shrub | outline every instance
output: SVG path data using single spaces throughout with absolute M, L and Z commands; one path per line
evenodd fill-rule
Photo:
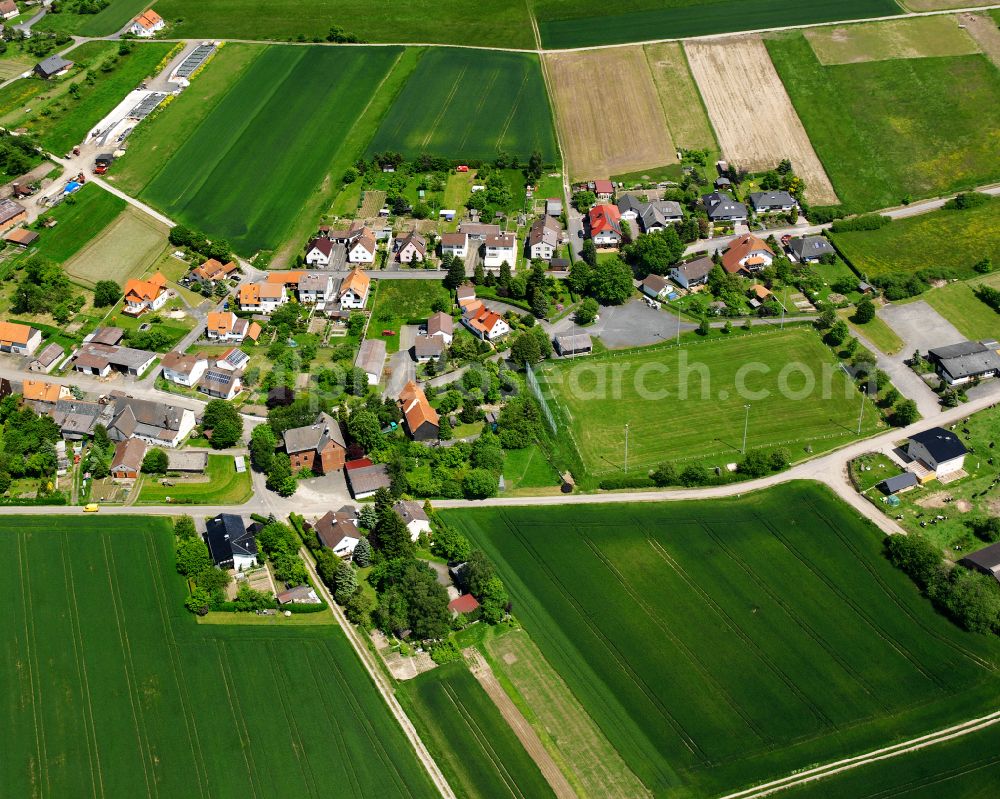
M 866 214 L 847 219 L 839 219 L 833 222 L 831 229 L 833 233 L 864 231 L 872 231 L 877 230 L 891 223 L 891 218 L 887 216 L 876 214 Z

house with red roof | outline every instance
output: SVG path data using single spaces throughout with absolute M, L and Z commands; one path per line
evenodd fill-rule
M 598 200 L 611 200 L 614 195 L 615 190 L 614 185 L 610 180 L 596 180 L 593 182 L 594 192 Z
M 153 9 L 148 9 L 133 19 L 130 27 L 129 32 L 138 37 L 147 38 L 153 36 L 165 27 L 165 22 Z
M 733 241 L 722 257 L 722 265 L 726 272 L 733 274 L 740 274 L 751 275 L 771 265 L 775 256 L 773 251 L 763 240 L 752 234 L 744 234 Z
M 480 339 L 486 341 L 494 341 L 508 334 L 511 329 L 501 315 L 483 305 L 481 301 L 477 300 L 463 306 L 462 324 Z
M 601 248 L 612 248 L 620 246 L 623 240 L 621 225 L 621 213 L 616 206 L 608 204 L 599 204 L 590 209 L 588 216 L 591 238 L 595 246 Z

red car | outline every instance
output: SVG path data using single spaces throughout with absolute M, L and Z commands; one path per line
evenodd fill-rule
M 382 333 L 383 336 L 394 336 L 396 335 L 395 331 L 391 330 L 383 330 Z

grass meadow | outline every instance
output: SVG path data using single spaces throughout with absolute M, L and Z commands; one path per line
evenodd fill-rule
M 252 491 L 250 472 L 236 473 L 233 456 L 229 455 L 209 455 L 208 457 L 208 465 L 205 473 L 208 478 L 207 482 L 187 482 L 178 478 L 156 478 L 148 475 L 143 477 L 137 504 L 165 505 L 168 501 L 189 504 L 238 505 L 250 498 Z M 169 486 L 161 485 L 164 479 L 173 484 Z
M 378 280 L 373 310 L 367 338 L 382 338 L 386 343 L 387 352 L 397 352 L 400 345 L 400 329 L 403 325 L 424 322 L 433 312 L 432 305 L 436 299 L 448 300 L 450 308 L 450 293 L 440 281 L 415 279 L 413 280 Z M 394 335 L 383 335 L 382 330 L 391 330 Z
M 906 577 L 881 557 L 882 534 L 821 486 L 794 482 L 740 499 L 659 504 L 569 506 L 444 510 L 442 516 L 484 550 L 495 563 L 511 595 L 514 612 L 545 657 L 652 795 L 673 798 L 719 795 L 805 767 L 881 746 L 981 714 L 994 703 L 1000 678 L 1000 640 L 966 633 L 935 612 Z
M 94 184 L 87 184 L 46 215 L 58 220 L 55 227 L 41 230 L 37 246 L 40 255 L 56 263 L 65 263 L 78 253 L 95 237 L 108 228 L 127 206 L 125 201 Z
M 101 279 L 111 279 L 123 286 L 128 278 L 141 276 L 158 260 L 166 248 L 168 231 L 166 226 L 130 205 L 107 227 L 88 242 L 86 246 L 65 264 L 65 270 L 77 282 L 92 288 Z
M 240 253 L 248 255 L 260 250 L 272 250 L 283 242 L 306 205 L 314 204 L 328 193 L 325 184 L 351 128 L 359 123 L 372 97 L 401 54 L 401 48 L 318 48 L 273 46 L 256 58 L 139 195 L 180 221 L 228 240 Z
M 451 48 L 433 48 L 424 53 L 405 87 L 389 110 L 368 148 L 369 153 L 391 150 L 410 156 L 429 153 L 452 159 L 493 159 L 500 150 L 525 160 L 537 149 L 547 164 L 557 162 L 558 156 L 551 112 L 538 57 L 532 54 L 481 51 Z
M 463 662 L 454 662 L 400 684 L 396 694 L 457 795 L 485 799 L 507 799 L 511 797 L 554 797 L 553 792 L 539 770 L 493 702 Z
M 544 47 L 555 49 L 702 36 L 744 30 L 752 30 L 791 25 L 804 25 L 841 20 L 893 15 L 901 12 L 899 6 L 891 0 L 815 0 L 805 3 L 794 0 L 665 0 L 624 0 L 611 9 L 595 0 L 533 0 L 533 6 Z
M 798 32 L 778 35 L 766 41 L 767 49 L 810 139 L 845 208 L 853 212 L 896 206 L 905 200 L 940 195 L 1000 179 L 1000 162 L 996 157 L 996 132 L 1000 127 L 1000 71 L 983 55 L 888 60 L 830 66 L 821 65 L 807 39 Z
M 279 40 L 290 40 L 303 36 L 308 40 L 322 41 L 334 23 L 365 41 L 383 42 L 460 44 L 520 48 L 535 48 L 527 5 L 523 0 L 493 0 L 487 9 L 478 0 L 450 0 L 446 5 L 430 0 L 408 0 L 404 3 L 373 3 L 362 0 L 271 0 L 266 14 L 261 14 L 259 0 L 158 0 L 156 10 L 172 24 L 171 34 L 181 37 L 207 37 Z
M 995 264 L 1000 264 L 1000 198 L 995 198 L 984 204 L 967 210 L 942 210 L 894 221 L 875 231 L 853 231 L 830 234 L 837 247 L 862 275 L 873 278 L 899 273 L 909 274 L 931 267 L 952 269 L 956 277 L 967 278 L 977 276 L 972 267 L 988 255 Z
M 4 517 L 0 534 L 0 553 L 11 602 L 0 623 L 0 673 L 7 688 L 0 696 L 0 716 L 9 735 L 0 764 L 0 783 L 8 796 L 327 797 L 333 785 L 344 796 L 429 797 L 435 793 L 402 734 L 340 630 L 331 624 L 299 627 L 200 625 L 183 608 L 185 586 L 174 570 L 171 529 L 166 519 L 103 517 Z
M 60 13 L 49 12 L 36 26 L 39 30 L 60 31 L 80 36 L 107 36 L 118 32 L 133 18 L 151 6 L 148 0 L 110 0 L 109 4 L 95 14 L 78 14 L 67 11 Z
M 964 336 L 975 340 L 994 339 L 1000 337 L 1000 315 L 976 296 L 973 289 L 978 285 L 987 285 L 1000 290 L 1000 271 L 968 281 L 958 281 L 926 292 L 919 297 L 929 304 L 956 327 Z
M 629 425 L 629 467 L 641 472 L 667 461 L 683 465 L 691 461 L 719 467 L 740 459 L 746 415 L 744 406 L 750 403 L 747 450 L 784 448 L 795 461 L 804 456 L 809 445 L 815 453 L 855 439 L 861 395 L 853 388 L 815 332 L 802 328 L 786 328 L 693 342 L 681 348 L 664 347 L 612 352 L 582 360 L 546 363 L 536 373 L 560 424 L 564 424 L 588 474 L 595 475 L 621 471 L 624 465 L 625 425 Z M 865 411 L 862 432 L 870 435 L 879 424 L 877 412 L 869 406 Z M 814 382 L 811 390 L 803 371 L 789 364 L 804 366 Z

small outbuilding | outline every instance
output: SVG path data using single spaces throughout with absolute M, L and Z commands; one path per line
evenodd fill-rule
M 563 357 L 567 357 L 591 354 L 593 350 L 592 338 L 588 334 L 582 333 L 568 335 L 558 336 L 555 339 L 555 346 L 559 355 Z
M 994 543 L 966 556 L 959 561 L 960 565 L 988 575 L 1000 582 L 1000 543 Z
M 919 481 L 914 473 L 907 471 L 901 474 L 885 479 L 879 484 L 885 494 L 892 496 L 910 489 L 917 486 Z

